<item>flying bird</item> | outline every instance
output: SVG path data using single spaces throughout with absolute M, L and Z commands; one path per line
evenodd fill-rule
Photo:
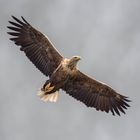
M 14 41 L 16 45 L 21 46 L 20 48 L 34 65 L 46 76 L 49 77 L 49 78 L 42 87 L 38 93 L 38 94 L 43 101 L 48 102 L 46 101 L 56 102 L 58 98 L 60 89 L 64 90 L 66 93 L 78 100 L 82 102 L 88 107 L 94 107 L 98 112 L 98 110 L 107 112 L 112 112 L 112 116 L 116 114 L 120 116 L 121 112 L 125 114 L 125 110 L 129 107 L 131 106 L 127 103 L 131 101 L 127 97 L 122 95 L 118 93 L 113 89 L 107 85 L 92 78 L 91 78 L 83 73 L 77 68 L 77 65 L 78 61 L 82 58 L 79 56 L 74 56 L 70 59 L 64 58 L 63 57 L 55 48 L 51 42 L 48 38 L 48 37 L 43 34 L 30 25 L 22 16 L 20 21 L 17 17 L 12 16 L 12 17 L 14 21 L 9 21 L 9 23 L 13 26 L 8 26 L 9 29 L 13 31 L 7 33 L 13 37 L 9 39 L 13 41 Z

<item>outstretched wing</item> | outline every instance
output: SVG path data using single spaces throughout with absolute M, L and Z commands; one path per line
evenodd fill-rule
M 50 76 L 60 63 L 62 59 L 62 57 L 56 50 L 53 46 L 52 44 L 47 37 L 40 32 L 38 31 L 34 28 L 22 17 L 22 21 L 13 16 L 12 16 L 13 18 L 16 22 L 9 21 L 10 24 L 12 24 L 12 26 L 8 26 L 8 28 L 12 30 L 12 32 L 7 32 L 14 37 L 9 39 L 13 41 L 14 41 L 16 45 L 20 45 L 21 46 L 20 50 L 25 52 L 26 55 L 31 61 L 41 72 L 47 76 Z
M 77 70 L 77 71 L 66 83 L 62 89 L 64 90 L 70 95 L 80 101 L 84 103 L 86 106 L 91 107 L 95 107 L 97 111 L 98 110 L 104 111 L 108 113 L 110 110 L 114 116 L 116 112 L 119 116 L 120 115 L 120 111 L 125 114 L 125 111 L 123 111 L 129 107 L 129 106 L 127 102 L 131 102 L 124 96 L 119 94 L 114 90 L 108 86 L 94 79 L 92 79 L 81 72 Z

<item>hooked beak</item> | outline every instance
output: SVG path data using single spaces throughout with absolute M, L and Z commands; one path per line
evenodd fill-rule
M 76 56 L 76 60 L 78 61 L 82 59 L 81 58 L 80 56 Z

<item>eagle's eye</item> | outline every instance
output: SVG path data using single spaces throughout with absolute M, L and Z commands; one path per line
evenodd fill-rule
M 82 58 L 79 56 L 74 56 L 73 58 L 76 60 L 80 60 Z

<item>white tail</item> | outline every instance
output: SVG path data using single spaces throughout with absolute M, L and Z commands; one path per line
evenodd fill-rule
M 41 100 L 45 102 L 49 101 L 52 102 L 56 102 L 58 100 L 59 92 L 57 91 L 53 93 L 49 94 L 46 95 L 44 91 L 40 90 L 39 91 L 37 95 L 41 98 Z

